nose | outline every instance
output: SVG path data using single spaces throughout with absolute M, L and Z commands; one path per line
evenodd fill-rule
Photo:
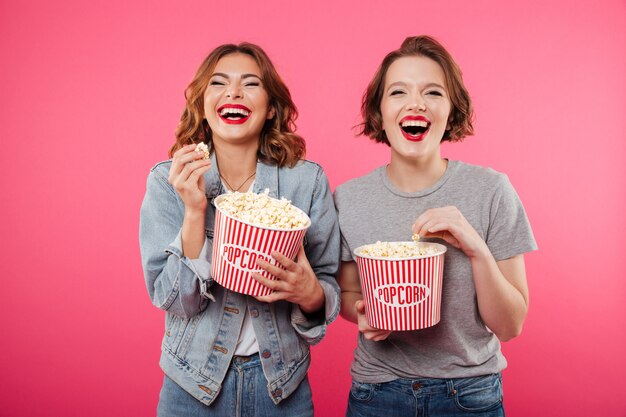
M 240 83 L 230 83 L 226 91 L 226 96 L 232 99 L 237 98 L 242 98 L 242 91 Z
M 407 105 L 407 110 L 421 111 L 425 111 L 426 109 L 426 103 L 421 94 L 413 94 L 410 98 L 409 102 Z

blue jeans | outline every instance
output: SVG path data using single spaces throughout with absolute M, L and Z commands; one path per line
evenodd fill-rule
M 398 379 L 390 382 L 372 384 L 353 381 L 349 396 L 347 417 L 377 416 L 396 417 L 429 417 L 440 416 L 444 417 L 463 416 L 504 417 L 502 382 L 500 373 L 478 377 L 450 379 Z
M 202 403 L 189 394 L 173 381 L 166 376 L 161 390 L 157 413 L 157 417 L 189 417 L 212 416 L 245 417 L 268 416 L 293 417 L 313 417 L 313 411 L 312 396 L 308 378 L 304 379 L 296 391 L 277 405 L 273 402 L 268 390 L 258 354 L 247 357 L 234 357 L 231 363 L 219 394 L 213 403 L 209 406 Z

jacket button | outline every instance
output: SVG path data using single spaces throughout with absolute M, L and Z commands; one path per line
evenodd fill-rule
M 271 357 L 271 352 L 268 350 L 264 350 L 261 355 L 262 357 L 266 359 Z
M 254 318 L 258 317 L 259 314 L 257 309 L 251 309 L 250 311 L 250 315 Z
M 413 390 L 418 390 L 423 386 L 420 383 L 414 382 L 412 385 Z
M 283 392 L 282 389 L 279 388 L 272 392 L 273 397 L 279 397 L 281 396 Z

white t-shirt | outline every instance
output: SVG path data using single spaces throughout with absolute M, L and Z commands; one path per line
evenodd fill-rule
M 242 326 L 235 350 L 234 355 L 239 356 L 248 356 L 259 352 L 259 347 L 253 327 L 251 318 L 247 306 L 245 311 Z M 254 180 L 246 191 L 249 192 L 253 190 Z M 225 189 L 228 189 L 226 185 L 222 182 Z

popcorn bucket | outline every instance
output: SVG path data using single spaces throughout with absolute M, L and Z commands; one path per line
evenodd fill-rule
M 419 242 L 416 245 L 425 245 L 437 248 L 436 254 L 403 258 L 377 257 L 361 254 L 363 246 L 356 248 L 354 252 L 358 268 L 362 292 L 364 299 L 366 317 L 369 325 L 375 328 L 394 331 L 416 330 L 433 326 L 440 322 L 443 267 L 446 248 L 443 244 Z
M 272 251 L 277 251 L 293 260 L 302 243 L 306 231 L 310 225 L 310 219 L 304 227 L 293 229 L 282 229 L 253 225 L 235 218 L 220 210 L 219 204 L 224 195 L 215 198 L 216 214 L 211 269 L 212 278 L 220 285 L 233 291 L 254 296 L 261 296 L 270 294 L 273 290 L 261 284 L 252 277 L 252 273 L 257 272 L 265 277 L 273 280 L 275 277 L 256 265 L 256 259 L 262 259 L 274 265 L 279 265 L 271 256 Z

